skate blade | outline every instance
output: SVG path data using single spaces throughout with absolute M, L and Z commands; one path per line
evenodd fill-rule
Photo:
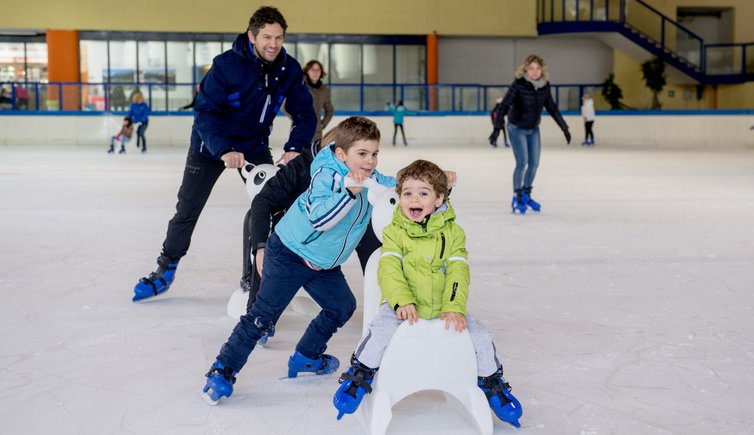
M 206 402 L 212 406 L 216 406 L 219 402 L 219 398 L 218 400 L 211 399 L 213 398 L 206 392 L 204 392 L 203 391 L 202 396 Z

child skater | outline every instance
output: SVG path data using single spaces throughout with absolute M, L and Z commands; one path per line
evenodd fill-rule
M 398 129 L 400 128 L 404 146 L 408 145 L 405 134 L 404 127 L 404 115 L 415 115 L 419 113 L 407 110 L 404 105 L 403 100 L 400 100 L 395 108 L 389 101 L 387 104 L 387 110 L 390 111 L 393 116 L 394 124 L 394 133 L 392 143 L 393 147 L 396 145 L 396 141 Z
M 582 143 L 582 146 L 594 145 L 593 125 L 596 117 L 593 99 L 588 95 L 584 95 L 582 98 L 581 114 L 584 120 L 585 132 L 585 139 Z
M 375 123 L 363 117 L 349 117 L 337 126 L 334 143 L 319 151 L 311 166 L 311 181 L 308 190 L 302 193 L 276 226 L 274 232 L 266 241 L 260 289 L 255 301 L 248 312 L 242 317 L 206 375 L 207 381 L 203 391 L 208 402 L 214 405 L 223 397 L 229 397 L 232 393 L 236 375 L 244 365 L 259 339 L 269 333 L 282 313 L 302 285 L 323 310 L 311 322 L 288 362 L 288 377 L 295 377 L 301 372 L 312 372 L 321 375 L 333 372 L 339 367 L 339 359 L 324 353 L 329 339 L 352 316 L 357 303 L 339 267 L 349 257 L 362 237 L 370 220 L 372 210 L 363 187 L 344 187 L 345 178 L 350 178 L 359 184 L 369 177 L 388 187 L 394 186 L 397 179 L 382 174 L 375 170 L 378 160 L 380 133 Z
M 470 279 L 464 230 L 454 222 L 456 214 L 447 199 L 448 190 L 446 174 L 436 165 L 424 160 L 418 160 L 398 172 L 396 190 L 400 198 L 392 222 L 383 230 L 383 243 L 378 270 L 378 280 L 384 302 L 357 347 L 351 359 L 352 366 L 340 377 L 341 384 L 332 401 L 339 412 L 338 417 L 355 412 L 366 393 L 371 392 L 371 384 L 386 348 L 398 326 L 406 319 L 411 325 L 422 319 L 440 318 L 444 320 L 446 329 L 452 324 L 458 333 L 468 328 L 476 351 L 478 370 L 478 386 L 483 390 L 494 413 L 502 420 L 518 427 L 522 411 L 520 403 L 510 392 L 510 386 L 503 378 L 503 368 L 495 353 L 495 346 L 487 329 L 474 318 L 465 316 Z
M 108 153 L 110 154 L 114 153 L 114 147 L 115 141 L 119 141 L 121 145 L 119 152 L 120 155 L 126 152 L 125 147 L 125 143 L 132 137 L 133 131 L 133 125 L 131 117 L 127 116 L 123 118 L 123 124 L 119 133 L 111 137 L 111 141 L 110 146 Z

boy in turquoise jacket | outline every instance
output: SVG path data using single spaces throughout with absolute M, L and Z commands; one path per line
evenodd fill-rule
M 452 324 L 459 333 L 467 327 L 476 351 L 478 370 L 478 385 L 485 393 L 492 409 L 500 419 L 518 427 L 522 411 L 520 403 L 510 392 L 510 385 L 504 381 L 502 365 L 497 358 L 491 335 L 483 325 L 475 319 L 466 315 L 466 306 L 470 279 L 464 230 L 455 223 L 455 213 L 447 198 L 448 191 L 446 174 L 436 165 L 424 160 L 418 160 L 398 172 L 397 190 L 400 202 L 395 211 L 392 223 L 385 228 L 378 271 L 378 280 L 384 301 L 352 357 L 352 365 L 340 378 L 341 385 L 332 401 L 339 411 L 338 420 L 343 414 L 355 412 L 366 393 L 371 392 L 371 384 L 390 339 L 400 324 L 407 320 L 411 326 L 419 320 L 438 317 L 444 320 L 447 328 Z
M 229 397 L 232 393 L 236 374 L 243 366 L 260 338 L 269 334 L 286 307 L 302 286 L 323 310 L 312 320 L 288 362 L 288 377 L 295 377 L 301 372 L 313 372 L 320 375 L 334 372 L 339 366 L 338 358 L 324 353 L 333 334 L 349 320 L 356 307 L 356 301 L 339 267 L 349 257 L 362 237 L 370 220 L 372 210 L 363 187 L 345 187 L 345 181 L 348 177 L 358 184 L 369 178 L 392 188 L 397 180 L 393 177 L 385 176 L 376 171 L 380 133 L 375 123 L 363 117 L 350 117 L 337 125 L 334 143 L 322 149 L 311 164 L 311 181 L 308 189 L 301 194 L 278 224 L 266 244 L 259 292 L 254 303 L 235 328 L 207 374 L 207 380 L 204 390 L 206 400 L 214 405 L 223 397 Z

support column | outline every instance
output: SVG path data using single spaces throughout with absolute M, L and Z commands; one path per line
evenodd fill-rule
M 79 63 L 79 43 L 77 30 L 48 30 L 46 35 L 48 54 L 48 82 L 80 82 Z M 48 86 L 48 108 L 61 108 L 60 98 L 62 97 L 62 110 L 81 110 L 81 101 L 80 86 L 66 85 L 62 87 L 52 84 Z
M 436 32 L 427 35 L 427 84 L 432 85 L 438 83 L 438 36 Z M 438 110 L 438 89 L 430 86 L 429 91 L 429 110 L 434 111 Z

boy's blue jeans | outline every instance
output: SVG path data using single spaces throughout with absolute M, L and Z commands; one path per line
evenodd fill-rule
M 516 162 L 516 166 L 513 175 L 513 189 L 515 191 L 524 187 L 532 187 L 539 163 L 541 150 L 541 144 L 539 127 L 532 129 L 522 129 L 509 122 L 508 131 L 510 140 Z
M 300 288 L 303 287 L 323 309 L 311 322 L 296 347 L 298 352 L 309 358 L 318 358 L 326 350 L 328 339 L 349 320 L 356 308 L 356 301 L 339 266 L 333 269 L 316 271 L 308 267 L 300 257 L 284 246 L 279 237 L 274 232 L 268 239 L 265 249 L 262 280 L 256 300 L 247 314 L 242 317 L 217 357 L 224 365 L 238 371 L 244 366 L 257 341 L 271 329 Z

